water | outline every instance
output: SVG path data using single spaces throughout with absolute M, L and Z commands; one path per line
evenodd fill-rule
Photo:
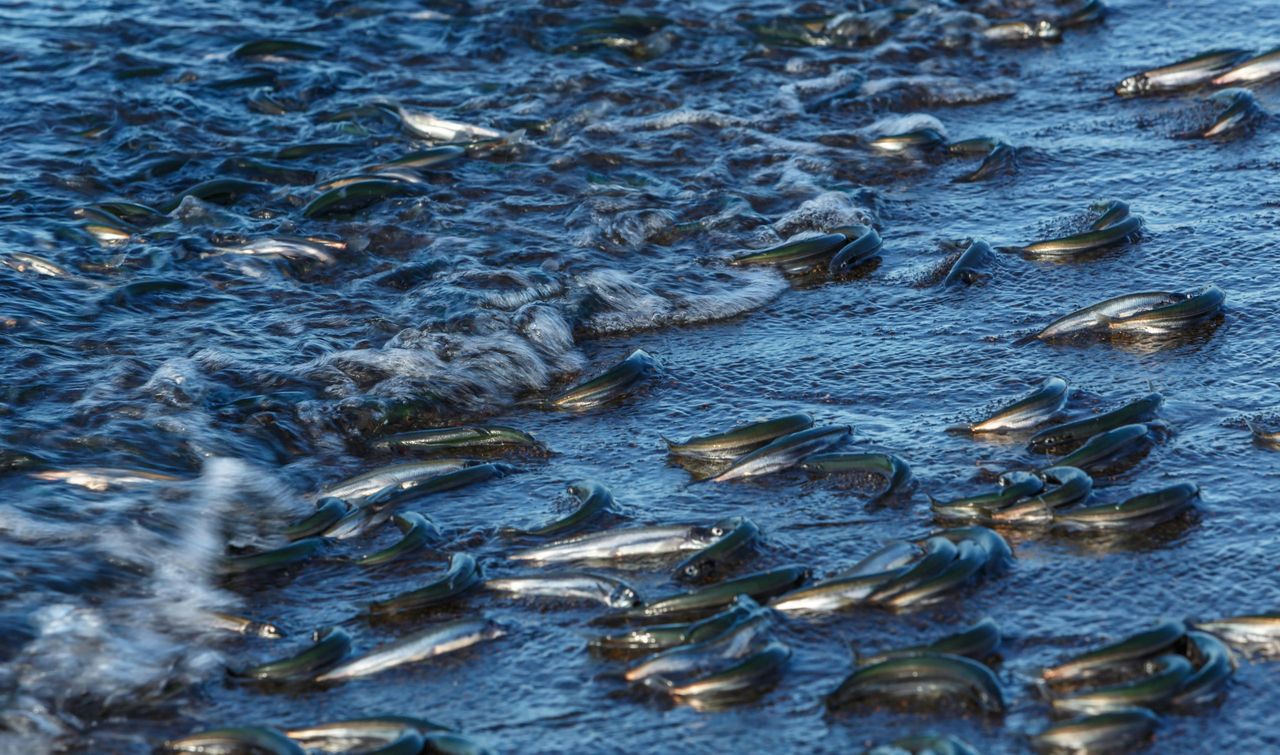
M 1104 25 L 1066 31 L 1063 44 L 994 49 L 980 41 L 981 18 L 1031 18 L 1064 10 L 1056 5 L 910 3 L 906 19 L 880 13 L 853 46 L 765 47 L 745 27 L 794 12 L 823 16 L 846 8 L 816 4 L 651 1 L 625 10 L 608 3 L 128 4 L 96 1 L 55 6 L 23 2 L 2 8 L 3 251 L 34 253 L 68 270 L 64 277 L 0 267 L 5 381 L 0 408 L 3 447 L 37 456 L 54 468 L 124 467 L 179 477 L 98 492 L 13 471 L 1 479 L 3 751 L 146 752 L 162 738 L 229 723 L 299 724 L 379 712 L 422 715 L 458 726 L 499 751 L 850 750 L 920 730 L 955 733 L 985 752 L 1020 752 L 1049 715 L 1031 679 L 1070 650 L 1129 633 L 1157 616 L 1204 617 L 1274 609 L 1280 602 L 1267 554 L 1280 522 L 1270 510 L 1280 457 L 1250 444 L 1242 419 L 1277 412 L 1275 205 L 1268 191 L 1280 141 L 1269 122 L 1247 137 L 1218 143 L 1170 137 L 1213 118 L 1203 96 L 1123 101 L 1109 91 L 1125 75 L 1217 47 L 1271 48 L 1280 24 L 1275 4 L 1117 2 Z M 418 586 L 445 567 L 445 553 L 376 572 L 324 563 L 285 579 L 226 585 L 210 575 L 223 544 L 264 545 L 325 484 L 389 460 L 360 450 L 380 432 L 471 418 L 529 430 L 556 453 L 518 461 L 521 473 L 419 505 L 494 573 L 511 572 L 497 528 L 549 518 L 565 482 L 593 476 L 607 483 L 634 522 L 708 521 L 744 513 L 761 525 L 766 544 L 744 570 L 798 562 L 823 575 L 847 566 L 887 537 L 918 536 L 931 528 L 926 497 L 984 491 L 991 472 L 1038 462 L 1017 444 L 975 440 L 943 431 L 1053 374 L 1070 380 L 1076 414 L 1161 390 L 1172 434 L 1131 473 L 1099 486 L 1099 500 L 1116 500 L 1184 479 L 1204 489 L 1199 515 L 1130 543 L 1016 537 L 1014 570 L 938 607 L 896 616 L 867 609 L 820 621 L 783 620 L 775 633 L 795 650 L 782 682 L 758 703 L 714 714 L 629 696 L 614 664 L 585 652 L 596 610 L 549 608 L 476 594 L 454 613 L 483 612 L 514 627 L 509 636 L 460 655 L 338 687 L 267 691 L 228 683 L 221 669 L 293 652 L 312 629 L 350 617 L 364 602 Z M 796 410 L 855 426 L 854 444 L 909 459 L 922 489 L 907 505 L 867 510 L 867 490 L 787 475 L 756 483 L 690 485 L 689 473 L 667 463 L 660 435 L 683 437 Z M 990 615 L 1006 634 L 999 674 L 1011 707 L 1004 720 L 880 711 L 828 716 L 822 704 L 860 651 L 921 642 Z M 303 218 L 314 184 L 407 154 L 416 143 L 370 105 L 381 101 L 520 134 L 500 149 L 425 171 L 417 191 L 341 222 Z M 1228 292 L 1222 321 L 1170 344 L 1012 345 L 1059 315 L 1128 290 L 1189 290 L 1211 281 Z M 1142 242 L 1073 264 L 999 256 L 985 285 L 946 291 L 933 285 L 951 257 L 938 243 L 968 236 L 1017 245 L 1080 223 L 1089 202 L 1122 198 L 1147 220 Z M 724 267 L 724 257 L 805 232 L 869 220 L 887 240 L 879 265 L 850 281 L 796 287 L 771 272 Z M 1222 706 L 1163 720 L 1158 749 L 1273 749 L 1271 667 L 1244 663 Z M 867 135 L 932 121 L 954 139 L 999 135 L 1018 147 L 1017 173 L 978 183 L 952 183 L 977 161 L 882 157 L 865 148 Z M 659 356 L 666 370 L 646 394 L 583 417 L 542 411 L 520 403 L 614 364 L 637 347 Z M 106 244 L 83 233 L 76 209 L 114 197 L 162 206 L 188 186 L 223 175 L 267 184 L 228 207 L 187 198 L 160 223 Z M 331 265 L 221 252 L 282 234 L 341 240 Z M 216 607 L 274 621 L 293 631 L 285 641 L 239 640 L 203 631 L 199 611 Z M 592 48 L 576 25 L 626 12 L 670 19 L 640 24 L 643 49 Z M 239 43 L 283 36 L 326 46 L 304 60 L 230 59 Z M 352 623 L 358 649 L 372 649 L 407 629 Z M 664 569 L 626 573 L 646 597 L 671 591 Z M 342 146 L 287 160 L 278 151 L 315 142 Z M 1276 86 L 1253 87 L 1264 109 L 1280 108 Z

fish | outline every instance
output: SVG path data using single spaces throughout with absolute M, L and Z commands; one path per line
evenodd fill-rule
M 1037 241 L 1014 249 L 1025 255 L 1063 259 L 1126 242 L 1142 230 L 1143 217 L 1135 215 L 1127 215 L 1111 225 L 1059 238 Z
M 987 155 L 998 145 L 1002 143 L 1000 139 L 993 137 L 978 137 L 969 139 L 952 142 L 947 145 L 947 150 L 950 155 L 961 157 L 974 157 Z
M 427 543 L 433 540 L 440 540 L 442 536 L 438 526 L 431 520 L 415 511 L 393 516 L 393 521 L 402 534 L 401 539 L 394 544 L 378 551 L 355 558 L 354 561 L 357 565 L 367 567 L 381 566 L 413 553 L 425 547 Z
M 720 537 L 716 542 L 692 554 L 675 566 L 672 577 L 677 581 L 705 581 L 725 572 L 737 557 L 739 552 L 752 546 L 759 537 L 759 528 L 753 521 L 745 517 L 733 517 L 712 525 L 712 535 Z
M 1275 48 L 1241 63 L 1212 79 L 1210 83 L 1214 86 L 1226 86 L 1238 84 L 1248 84 L 1259 83 L 1280 75 L 1280 48 Z
M 1014 173 L 1017 169 L 1017 149 L 1012 145 L 1006 142 L 999 142 L 993 146 L 976 169 L 953 179 L 953 183 L 971 183 L 988 180 L 999 176 Z
M 717 636 L 702 641 L 668 649 L 649 656 L 627 668 L 623 678 L 629 682 L 641 681 L 657 676 L 669 676 L 690 672 L 719 660 L 740 658 L 751 652 L 761 634 L 768 631 L 770 624 L 769 614 L 762 610 L 758 610 L 750 617 L 736 623 Z
M 991 246 L 987 242 L 979 240 L 971 243 L 951 266 L 942 282 L 943 287 L 949 287 L 959 285 L 972 285 L 982 280 L 985 276 L 983 269 L 992 256 L 993 251 Z
M 984 618 L 972 627 L 957 633 L 945 636 L 927 644 L 894 649 L 856 658 L 858 665 L 865 665 L 881 662 L 891 658 L 908 657 L 932 653 L 940 653 L 964 656 L 978 661 L 982 661 L 995 653 L 1001 642 L 1001 633 L 998 625 L 992 618 Z
M 780 437 L 763 446 L 736 459 L 727 469 L 711 479 L 716 482 L 720 482 L 775 473 L 793 467 L 807 457 L 841 442 L 853 432 L 850 425 L 835 425 L 810 428 Z
M 274 728 L 258 726 L 211 729 L 167 741 L 163 745 L 165 751 L 176 753 L 204 753 L 208 755 L 246 753 L 257 755 L 305 755 L 305 751 L 296 743 Z
M 767 690 L 768 686 L 777 679 L 791 655 L 790 648 L 776 640 L 733 666 L 690 681 L 667 686 L 665 690 L 674 700 L 700 708 L 709 703 L 724 702 L 753 697 Z
M 238 575 L 254 572 L 260 572 L 290 567 L 315 557 L 328 547 L 329 539 L 318 537 L 307 537 L 278 548 L 244 555 L 224 556 L 217 568 L 222 575 Z
M 1115 88 L 1115 94 L 1122 96 L 1143 96 L 1161 94 L 1202 85 L 1225 73 L 1250 54 L 1250 50 L 1236 49 L 1216 49 L 1186 59 L 1125 78 Z
M 1074 450 L 1081 444 L 1093 437 L 1129 424 L 1144 423 L 1154 419 L 1164 400 L 1160 393 L 1153 392 L 1143 397 L 1110 412 L 1076 421 L 1050 427 L 1035 434 L 1028 440 L 1027 449 L 1035 453 L 1066 452 Z
M 1000 478 L 1001 487 L 998 492 L 978 495 L 944 502 L 930 497 L 932 510 L 936 519 L 945 520 L 968 520 L 981 521 L 989 519 L 994 513 L 1013 505 L 1022 499 L 1039 494 L 1044 488 L 1045 482 L 1043 477 L 1033 473 L 1017 471 L 1003 474 Z
M 160 209 L 167 214 L 173 212 L 187 196 L 207 202 L 224 205 L 232 205 L 244 195 L 269 192 L 272 188 L 269 184 L 228 177 L 220 177 L 198 183 L 181 192 Z
M 1057 26 L 1063 29 L 1076 28 L 1102 22 L 1109 11 L 1107 7 L 1101 0 L 1089 0 L 1084 5 L 1058 19 Z
M 1089 714 L 1103 713 L 1117 708 L 1140 707 L 1159 709 L 1165 707 L 1177 694 L 1194 671 L 1192 664 L 1185 656 L 1174 654 L 1163 654 L 1144 665 L 1144 676 L 1140 679 L 1079 692 L 1063 697 L 1056 697 L 1051 701 L 1055 711 Z
M 1220 697 L 1227 683 L 1235 672 L 1237 665 L 1234 655 L 1228 647 L 1214 635 L 1198 631 L 1188 631 L 1186 637 L 1188 654 L 1195 664 L 1195 672 L 1186 679 L 1178 693 L 1169 702 L 1174 709 L 1193 710 L 1201 706 L 1211 703 Z
M 620 634 L 603 636 L 592 640 L 590 646 L 603 651 L 658 651 L 685 645 L 698 643 L 718 637 L 765 611 L 757 602 L 747 595 L 738 595 L 726 610 L 703 619 L 692 622 L 645 626 Z
M 1158 291 L 1126 294 L 1077 310 L 1054 321 L 1037 333 L 1033 338 L 1045 341 L 1057 339 L 1106 326 L 1110 319 L 1122 317 L 1177 302 L 1177 293 Z
M 290 540 L 296 540 L 321 534 L 338 522 L 349 512 L 350 507 L 343 499 L 335 497 L 322 497 L 315 502 L 315 513 L 286 527 L 283 534 Z
M 505 635 L 506 631 L 494 621 L 481 617 L 456 620 L 432 626 L 420 631 L 412 633 L 317 675 L 314 680 L 319 683 L 342 681 L 374 675 L 397 667 L 465 649 L 481 642 L 496 639 Z
M 27 474 L 32 479 L 50 482 L 60 482 L 98 492 L 121 488 L 167 482 L 182 482 L 184 478 L 169 474 L 137 469 L 123 469 L 99 467 L 84 467 L 72 469 L 54 469 L 38 470 Z
M 424 752 L 433 753 L 440 753 L 444 755 L 495 755 L 494 751 L 486 747 L 468 736 L 452 731 L 436 731 L 423 736 Z
M 1184 639 L 1186 632 L 1185 624 L 1178 620 L 1166 619 L 1149 628 L 1122 640 L 1085 653 L 1045 669 L 1042 673 L 1042 678 L 1050 683 L 1067 682 L 1088 679 L 1107 669 L 1158 655 Z
M 854 566 L 833 575 L 835 577 L 860 576 L 881 573 L 907 565 L 919 558 L 923 551 L 917 546 L 907 541 L 893 539 L 885 542 L 883 546 L 857 562 Z
M 1089 230 L 1103 230 L 1122 222 L 1130 216 L 1130 208 L 1126 202 L 1118 200 L 1112 200 L 1091 205 L 1089 209 L 1099 213 L 1099 217 L 1089 224 Z
M 474 557 L 464 553 L 457 553 L 452 556 L 446 573 L 440 578 L 419 589 L 400 594 L 386 600 L 371 602 L 367 607 L 369 614 L 375 617 L 392 617 L 433 607 L 457 598 L 479 585 L 483 580 L 479 567 Z
M 1046 485 L 1045 491 L 990 513 L 991 520 L 998 523 L 1016 525 L 1042 525 L 1052 522 L 1054 512 L 1084 502 L 1091 496 L 1093 485 L 1092 478 L 1082 470 L 1074 467 L 1050 467 L 1037 473 Z
M 401 181 L 385 178 L 361 176 L 324 191 L 305 206 L 302 211 L 303 216 L 308 219 L 350 216 L 386 199 L 402 196 L 408 193 L 409 189 L 407 184 Z
M 1176 295 L 1167 303 L 1139 311 L 1109 316 L 1104 319 L 1108 329 L 1113 332 L 1148 334 L 1163 334 L 1178 331 L 1215 315 L 1220 311 L 1225 300 L 1225 294 L 1218 286 L 1208 285 L 1194 292 Z
M 543 563 L 561 563 L 570 561 L 615 560 L 661 556 L 699 550 L 716 542 L 724 534 L 716 535 L 710 526 L 694 525 L 662 525 L 664 526 L 619 528 L 576 536 L 510 554 L 508 558 L 518 561 L 533 561 Z
M 0 263 L 18 272 L 25 272 L 29 271 L 49 277 L 70 278 L 76 277 L 72 272 L 48 260 L 33 254 L 22 252 L 11 252 L 0 259 Z
M 234 58 L 263 57 L 278 58 L 307 57 L 328 50 L 325 46 L 300 40 L 281 38 L 265 38 L 244 43 L 237 47 L 230 55 Z
M 544 572 L 532 575 L 492 578 L 483 583 L 486 590 L 508 593 L 523 597 L 550 597 L 571 600 L 583 600 L 601 603 L 612 608 L 630 608 L 644 604 L 638 592 L 631 586 L 620 580 L 602 575 L 585 572 Z
M 550 405 L 555 408 L 574 411 L 581 411 L 596 408 L 627 396 L 644 380 L 650 378 L 660 370 L 660 364 L 644 350 L 637 349 L 622 362 L 598 376 L 567 390 L 550 400 Z
M 512 447 L 541 448 L 539 442 L 529 434 L 511 427 L 499 426 L 468 425 L 397 433 L 377 440 L 371 446 L 376 450 L 409 450 L 419 452 L 452 452 L 457 451 L 470 452 L 475 450 Z
M 966 657 L 941 653 L 928 653 L 915 656 L 890 659 L 856 668 L 826 700 L 828 708 L 837 709 L 857 704 L 904 701 L 912 704 L 932 702 L 939 699 L 974 707 L 985 713 L 996 715 L 1004 713 L 1004 697 L 998 681 L 988 666 Z
M 1058 413 L 1065 406 L 1069 393 L 1067 382 L 1059 377 L 1049 377 L 1030 393 L 996 410 L 984 419 L 969 425 L 968 430 L 973 433 L 1004 432 L 1031 428 L 1044 423 Z
M 851 240 L 834 254 L 828 264 L 828 272 L 833 276 L 838 276 L 846 273 L 874 257 L 882 249 L 883 241 L 877 230 L 867 226 L 852 226 L 844 232 Z
M 734 266 L 753 265 L 787 265 L 793 268 L 803 265 L 807 269 L 828 258 L 852 240 L 843 233 L 826 233 L 790 241 L 764 250 L 744 253 L 729 260 L 729 264 Z
M 1075 450 L 1057 459 L 1051 466 L 1062 467 L 1076 467 L 1088 472 L 1120 457 L 1128 458 L 1143 453 L 1151 447 L 1153 440 L 1150 425 L 1135 423 L 1126 425 L 1095 435 Z
M 910 466 L 904 459 L 892 454 L 874 453 L 822 453 L 806 456 L 800 463 L 801 469 L 809 472 L 823 474 L 838 474 L 861 473 L 875 474 L 884 478 L 885 486 L 868 502 L 874 504 L 898 498 L 910 490 L 914 481 L 914 477 Z
M 1103 504 L 1066 510 L 1054 514 L 1054 525 L 1073 531 L 1106 530 L 1127 530 L 1132 531 L 1146 529 L 1170 520 L 1190 507 L 1199 495 L 1199 487 L 1192 483 L 1180 483 L 1152 492 L 1132 497 L 1119 504 Z
M 351 503 L 355 504 L 393 485 L 403 488 L 411 487 L 424 480 L 461 469 L 472 462 L 464 459 L 440 459 L 436 460 L 408 462 L 380 467 L 328 486 L 321 491 L 322 496 L 339 498 Z
M 870 143 L 871 148 L 882 152 L 899 153 L 911 151 L 926 151 L 945 146 L 947 141 L 945 136 L 935 128 L 925 127 L 908 132 L 897 134 L 884 135 L 873 139 Z
M 1087 715 L 1053 723 L 1030 739 L 1033 746 L 1039 752 L 1069 752 L 1073 753 L 1130 752 L 1139 749 L 1144 742 L 1150 739 L 1159 721 L 1158 715 L 1144 708 L 1133 707 L 1115 709 L 1096 715 Z
M 329 722 L 285 730 L 284 734 L 308 751 L 317 750 L 324 752 L 365 751 L 380 747 L 401 747 L 410 752 L 417 752 L 407 747 L 406 736 L 413 735 L 418 738 L 417 749 L 422 750 L 422 738 L 433 733 L 447 731 L 446 727 L 428 720 L 407 716 L 378 716 Z
M 1214 122 L 1203 132 L 1189 135 L 1210 139 L 1234 137 L 1253 129 L 1267 114 L 1259 104 L 1253 93 L 1247 90 L 1233 88 L 1216 93 L 1209 100 L 1219 103 L 1225 102 L 1226 106 L 1215 118 Z
M 464 143 L 502 139 L 505 135 L 501 132 L 490 128 L 444 119 L 430 113 L 409 111 L 398 105 L 393 105 L 393 111 L 399 119 L 403 129 L 411 135 L 419 138 L 448 143 Z
M 387 162 L 370 166 L 367 170 L 371 172 L 409 168 L 419 170 L 430 168 L 461 158 L 467 154 L 466 148 L 458 145 L 443 144 L 422 150 L 418 150 Z
M 696 613 L 729 605 L 740 595 L 746 595 L 759 602 L 784 593 L 802 584 L 809 576 L 808 569 L 798 566 L 785 566 L 765 572 L 760 572 L 718 583 L 686 593 L 667 596 L 655 600 L 643 607 L 634 609 L 622 614 L 623 618 L 642 619 L 666 615 Z
M 1195 629 L 1215 635 L 1232 644 L 1250 649 L 1261 649 L 1269 652 L 1280 651 L 1280 612 L 1235 616 L 1212 620 L 1191 622 Z
M 813 427 L 813 419 L 808 413 L 796 413 L 764 421 L 743 424 L 721 433 L 691 438 L 683 442 L 665 440 L 671 455 L 714 461 L 731 460 L 785 435 Z
M 325 532 L 327 537 L 344 539 L 363 534 L 379 526 L 391 518 L 396 508 L 432 495 L 450 491 L 500 478 L 517 470 L 512 465 L 497 463 L 484 463 L 465 467 L 441 474 L 417 480 L 412 484 L 391 484 L 376 494 L 366 498 L 356 507 Z
M 909 569 L 904 566 L 897 566 L 878 572 L 840 575 L 785 593 L 772 601 L 769 606 L 784 613 L 817 614 L 833 612 L 864 604 L 872 593 L 890 581 L 905 574 Z
M 958 553 L 955 543 L 945 537 L 935 536 L 924 542 L 925 555 L 900 575 L 889 580 L 872 591 L 867 597 L 868 602 L 881 603 L 898 594 L 914 588 L 925 582 L 937 577 L 956 560 Z
M 999 43 L 1017 43 L 1033 41 L 1059 42 L 1061 38 L 1061 29 L 1051 21 L 1046 18 L 1033 22 L 1018 21 L 995 24 L 983 30 L 982 35 L 987 41 Z
M 260 681 L 283 682 L 303 680 L 334 666 L 341 662 L 351 652 L 352 640 L 348 632 L 340 627 L 331 627 L 314 632 L 312 636 L 313 644 L 305 650 L 288 657 L 255 665 L 239 670 L 228 670 L 232 676 Z
M 1255 421 L 1246 420 L 1246 425 L 1250 432 L 1254 444 L 1266 448 L 1280 450 L 1280 430 L 1269 430 L 1260 423 Z
M 1004 571 L 1013 560 L 1013 553 L 1007 542 L 1000 534 L 985 526 L 972 525 L 964 527 L 955 527 L 934 532 L 919 542 L 923 544 L 936 537 L 946 538 L 957 545 L 967 539 L 980 544 L 987 552 L 987 560 L 985 567 L 987 573 L 995 574 Z
M 504 530 L 504 534 L 522 536 L 543 537 L 566 534 L 580 528 L 596 517 L 614 508 L 614 498 L 609 488 L 595 480 L 585 480 L 569 484 L 568 492 L 579 500 L 579 507 L 564 517 L 524 530 L 511 528 Z
M 208 612 L 206 616 L 210 628 L 228 631 L 247 636 L 255 636 L 267 639 L 280 639 L 286 636 L 285 632 L 276 625 L 268 622 L 262 622 L 247 618 L 230 614 L 217 612 Z
M 957 547 L 955 559 L 935 576 L 920 580 L 917 584 L 878 600 L 886 607 L 899 610 L 920 605 L 933 603 L 940 599 L 941 595 L 965 584 L 985 568 L 988 554 L 984 547 L 975 540 L 962 540 Z
M 230 248 L 217 247 L 219 252 L 227 254 L 235 254 L 262 257 L 277 257 L 293 261 L 305 261 L 327 266 L 336 264 L 339 258 L 333 253 L 346 247 L 340 242 L 327 242 L 319 239 L 288 236 L 275 236 L 248 241 L 242 246 Z

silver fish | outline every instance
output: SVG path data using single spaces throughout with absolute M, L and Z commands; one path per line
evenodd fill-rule
M 485 582 L 484 587 L 492 591 L 510 593 L 520 596 L 547 597 L 595 601 L 614 608 L 631 608 L 642 604 L 639 594 L 634 588 L 618 579 L 586 572 L 553 572 L 534 575 L 492 578 Z
M 365 655 L 342 664 L 315 677 L 316 682 L 340 681 L 377 674 L 395 667 L 458 651 L 484 641 L 503 637 L 507 632 L 492 621 L 484 618 L 467 618 L 436 625 L 409 635 L 378 648 Z

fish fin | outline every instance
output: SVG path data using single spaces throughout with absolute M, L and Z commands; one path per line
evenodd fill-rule
M 1029 334 L 1018 339 L 1013 342 L 1011 346 L 1018 347 L 1024 346 L 1039 340 L 1039 333 Z

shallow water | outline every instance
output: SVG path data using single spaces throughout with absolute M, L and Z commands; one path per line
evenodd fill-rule
M 35 253 L 69 272 L 52 276 L 0 266 L 1 444 L 58 468 L 125 467 L 183 478 L 97 492 L 13 471 L 0 479 L 0 687 L 6 696 L 0 751 L 146 752 L 161 739 L 234 722 L 292 725 L 380 712 L 421 715 L 458 727 L 499 751 L 850 750 L 920 731 L 953 732 L 984 752 L 1021 752 L 1049 714 L 1032 682 L 1040 668 L 1076 648 L 1129 634 L 1157 616 L 1204 617 L 1273 610 L 1280 602 L 1269 553 L 1280 523 L 1270 504 L 1280 477 L 1280 455 L 1252 445 L 1242 419 L 1280 412 L 1272 182 L 1280 145 L 1273 123 L 1223 143 L 1170 138 L 1213 117 L 1200 94 L 1124 101 L 1110 91 L 1123 76 L 1216 47 L 1272 48 L 1280 27 L 1276 4 L 1116 2 L 1104 25 L 1068 30 L 1061 44 L 994 49 L 980 40 L 981 18 L 1033 18 L 1065 7 L 1019 3 L 925 4 L 857 47 L 762 46 L 746 26 L 797 11 L 782 3 L 650 2 L 626 11 L 669 18 L 639 54 L 571 44 L 574 25 L 624 12 L 612 4 L 520 2 L 142 5 L 94 2 L 0 8 L 0 65 L 8 82 L 0 111 L 4 253 Z M 1129 542 L 1011 536 L 1018 559 L 1011 572 L 938 606 L 897 616 L 869 609 L 818 621 L 781 619 L 774 633 L 795 651 L 781 683 L 758 702 L 712 714 L 629 695 L 614 663 L 585 651 L 599 609 L 544 607 L 477 593 L 448 615 L 484 612 L 513 629 L 508 636 L 455 656 L 341 686 L 267 690 L 228 683 L 221 669 L 293 652 L 311 631 L 432 578 L 455 549 L 474 553 L 494 574 L 512 572 L 498 528 L 549 518 L 565 483 L 592 476 L 608 484 L 633 522 L 707 522 L 742 513 L 760 524 L 766 543 L 741 572 L 798 562 L 823 575 L 846 567 L 887 539 L 932 530 L 927 498 L 985 491 L 992 473 L 1042 462 L 1015 441 L 977 440 L 944 432 L 1053 375 L 1069 380 L 1075 416 L 1161 390 L 1171 434 L 1130 473 L 1098 483 L 1097 499 L 1110 502 L 1186 479 L 1202 486 L 1199 514 Z M 515 460 L 520 473 L 418 503 L 451 537 L 439 554 L 369 573 L 338 563 L 311 565 L 284 578 L 221 584 L 210 573 L 224 543 L 262 546 L 326 484 L 391 460 L 362 450 L 379 433 L 467 419 L 501 422 L 531 432 L 555 453 Z M 854 426 L 853 447 L 891 451 L 910 461 L 921 490 L 905 504 L 868 510 L 868 490 L 786 473 L 757 483 L 698 483 L 667 459 L 661 436 L 684 437 L 796 410 Z M 1006 635 L 999 672 L 1011 710 L 1002 720 L 877 710 L 829 716 L 822 705 L 861 651 L 921 642 L 992 615 Z M 503 147 L 427 170 L 414 192 L 341 221 L 303 218 L 316 184 L 423 147 L 370 105 L 383 101 L 520 134 Z M 1014 346 L 1060 314 L 1128 291 L 1193 289 L 1213 281 L 1228 294 L 1224 317 L 1178 341 Z M 1091 201 L 1122 198 L 1147 222 L 1140 242 L 1066 265 L 997 254 L 985 284 L 953 290 L 935 286 L 952 256 L 938 242 L 972 236 L 1011 246 L 1079 226 Z M 850 280 L 797 286 L 772 272 L 724 266 L 724 258 L 805 232 L 871 221 L 886 240 L 880 261 Z M 1163 718 L 1156 749 L 1275 748 L 1273 666 L 1244 662 L 1222 706 Z M 976 183 L 952 183 L 977 161 L 875 155 L 866 135 L 927 122 L 935 117 L 951 139 L 999 135 L 1019 148 L 1016 173 Z M 101 243 L 81 231 L 77 208 L 115 197 L 160 207 L 190 185 L 222 175 L 266 184 L 228 207 L 191 199 L 121 243 Z M 533 409 L 528 401 L 615 364 L 637 347 L 658 356 L 665 370 L 646 392 L 606 410 L 575 415 Z M 345 243 L 331 264 L 287 262 L 222 251 L 279 235 L 318 235 Z M 203 633 L 198 611 L 212 607 L 278 622 L 292 633 L 276 643 Z M 305 60 L 235 60 L 235 46 L 262 37 L 289 37 L 327 46 Z M 624 572 L 645 597 L 674 591 L 665 567 Z M 389 641 L 407 626 L 350 624 L 361 651 Z M 1280 109 L 1280 85 L 1254 86 L 1262 108 Z M 293 160 L 278 151 L 315 142 L 341 145 Z M 806 16 L 845 9 L 809 3 Z

